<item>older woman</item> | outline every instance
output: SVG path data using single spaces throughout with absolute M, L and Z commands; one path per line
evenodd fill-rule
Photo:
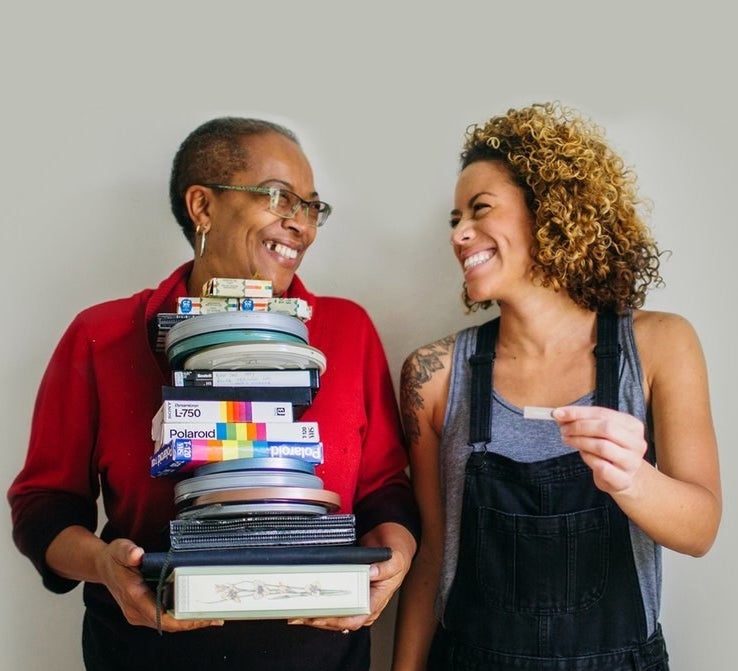
M 659 251 L 638 213 L 635 178 L 605 142 L 599 127 L 555 103 L 512 110 L 468 131 L 451 217 L 451 243 L 463 273 L 466 304 L 473 308 L 498 302 L 500 317 L 418 349 L 407 358 L 402 375 L 401 408 L 410 445 L 411 473 L 422 517 L 422 544 L 401 592 L 394 670 L 453 669 L 620 671 L 669 668 L 659 621 L 662 546 L 698 557 L 708 551 L 717 533 L 721 510 L 718 458 L 708 396 L 706 369 L 698 339 L 689 323 L 678 315 L 641 310 L 648 287 L 660 282 Z
M 346 299 L 313 296 L 294 273 L 331 209 L 317 197 L 311 167 L 293 133 L 277 124 L 255 119 L 221 118 L 204 123 L 186 138 L 173 161 L 170 193 L 173 213 L 194 249 L 194 259 L 176 270 L 156 288 L 89 308 L 76 316 L 55 350 L 39 390 L 26 464 L 9 490 L 16 544 L 34 563 L 49 590 L 65 593 L 84 580 L 83 653 L 87 669 L 270 669 L 367 669 L 369 665 L 369 625 L 377 618 L 404 576 L 415 550 L 413 503 L 404 469 L 407 464 L 390 375 L 379 338 L 364 309 Z M 320 619 L 296 623 L 182 621 L 163 614 L 159 635 L 155 599 L 137 568 L 145 551 L 163 550 L 162 531 L 175 516 L 172 478 L 149 477 L 150 421 L 161 400 L 161 387 L 171 380 L 167 357 L 155 351 L 151 325 L 157 313 L 175 311 L 177 297 L 197 295 L 210 277 L 271 278 L 275 296 L 299 297 L 310 303 L 309 340 L 330 362 L 315 401 L 301 419 L 319 421 L 325 461 L 317 470 L 327 489 L 340 494 L 344 512 L 354 511 L 361 544 L 392 547 L 393 558 L 372 567 L 370 616 Z M 98 494 L 102 493 L 107 522 L 96 536 Z

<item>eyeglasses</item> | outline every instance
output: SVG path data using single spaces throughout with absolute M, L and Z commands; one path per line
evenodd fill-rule
M 319 200 L 307 201 L 291 191 L 277 187 L 270 187 L 212 184 L 204 184 L 209 188 L 221 190 L 229 190 L 269 195 L 269 211 L 282 218 L 290 219 L 295 218 L 299 211 L 302 210 L 308 222 L 312 225 L 319 227 L 323 225 L 333 210 L 328 203 Z

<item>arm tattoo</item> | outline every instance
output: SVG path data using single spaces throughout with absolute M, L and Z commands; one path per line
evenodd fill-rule
M 415 442 L 419 439 L 420 429 L 416 414 L 424 405 L 424 401 L 421 391 L 422 386 L 430 380 L 435 372 L 444 368 L 442 357 L 448 354 L 456 337 L 454 334 L 436 342 L 418 349 L 405 361 L 402 368 L 400 393 L 401 399 L 402 419 L 408 444 Z

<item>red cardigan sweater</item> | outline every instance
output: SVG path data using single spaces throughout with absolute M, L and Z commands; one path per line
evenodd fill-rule
M 177 297 L 187 295 L 186 284 L 192 263 L 182 265 L 156 289 L 147 289 L 127 298 L 106 302 L 83 311 L 74 319 L 53 353 L 37 396 L 26 464 L 9 489 L 15 543 L 40 571 L 47 589 L 65 593 L 77 584 L 51 573 L 43 560 L 47 547 L 59 532 L 71 525 L 82 525 L 93 531 L 97 528 L 97 500 L 101 491 L 107 520 L 100 536 L 107 541 L 117 537 L 128 537 L 149 551 L 166 549 L 168 522 L 174 518 L 173 488 L 179 476 L 152 478 L 149 472 L 151 418 L 161 403 L 161 386 L 172 383 L 166 358 L 152 349 L 152 320 L 158 312 L 174 312 Z M 300 419 L 318 421 L 326 460 L 316 471 L 327 489 L 339 493 L 343 510 L 356 512 L 359 536 L 380 522 L 395 521 L 416 532 L 415 510 L 404 470 L 407 464 L 392 383 L 381 342 L 365 310 L 347 299 L 313 296 L 296 276 L 286 295 L 306 299 L 313 310 L 308 326 L 310 344 L 325 353 L 327 366 L 314 402 Z M 89 585 L 95 593 L 102 587 Z M 106 602 L 111 597 L 97 593 Z

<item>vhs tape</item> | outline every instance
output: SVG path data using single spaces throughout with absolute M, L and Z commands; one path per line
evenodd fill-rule
M 320 371 L 316 368 L 306 369 L 286 369 L 264 370 L 260 369 L 240 370 L 178 370 L 172 371 L 173 386 L 221 386 L 240 387 L 244 386 L 259 387 L 310 387 L 315 389 L 319 388 Z
M 241 401 L 235 400 L 164 400 L 161 406 L 152 420 L 152 439 L 156 439 L 161 433 L 161 427 L 164 422 L 181 422 L 185 423 L 208 422 L 293 422 L 293 408 L 290 402 Z

